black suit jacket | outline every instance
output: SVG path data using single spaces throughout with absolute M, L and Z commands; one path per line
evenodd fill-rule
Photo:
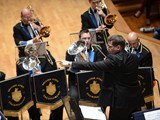
M 99 105 L 102 106 L 111 106 L 115 108 L 134 108 L 139 107 L 144 104 L 144 102 L 140 87 L 138 81 L 137 77 L 138 75 L 138 60 L 137 56 L 132 54 L 128 54 L 124 51 L 121 52 L 117 54 L 112 54 L 108 55 L 106 60 L 97 62 L 89 63 L 91 62 L 80 63 L 74 62 L 72 63 L 72 67 L 73 69 L 90 70 L 104 71 L 104 76 L 102 84 L 102 86 L 99 98 Z
M 82 29 L 93 29 L 91 28 L 95 29 L 93 28 L 98 28 L 96 20 L 93 12 L 91 8 L 88 9 L 90 10 L 85 11 L 81 16 Z M 97 41 L 103 41 L 103 33 L 97 33 Z M 107 16 L 107 9 L 104 8 L 103 11 Z M 111 28 L 114 26 L 110 25 L 112 26 L 108 25 L 107 25 L 104 23 L 107 27 L 107 28 Z M 108 30 L 106 29 L 107 36 L 109 36 Z M 104 21 L 104 17 L 103 19 L 102 16 L 100 16 L 103 21 Z
M 138 49 L 139 54 L 140 52 L 139 62 L 140 60 L 139 65 L 141 67 L 152 67 L 153 62 L 152 61 L 152 55 L 150 51 L 147 47 L 142 44 L 141 43 Z
M 94 53 L 94 57 L 93 61 L 100 61 L 104 59 L 104 57 L 97 48 L 99 46 L 92 46 L 92 48 L 94 48 L 89 50 L 92 51 Z M 67 71 L 68 76 L 69 74 L 68 78 L 69 82 L 69 86 L 74 85 L 76 85 L 76 79 L 75 72 L 68 70 Z M 75 61 L 75 57 L 77 56 L 73 55 L 69 55 L 67 51 L 66 54 L 66 60 L 69 61 Z M 100 48 L 99 48 L 100 50 L 102 49 Z
M 20 22 L 16 24 L 13 28 L 13 34 L 14 40 L 16 45 L 19 46 L 21 41 L 27 41 L 32 39 L 30 35 L 27 34 L 25 30 L 26 28 L 26 27 L 21 20 Z M 24 57 L 25 56 L 24 51 L 24 47 L 20 47 L 18 48 L 19 50 L 19 55 L 20 57 Z M 40 23 L 36 22 L 37 25 L 40 25 L 38 24 Z

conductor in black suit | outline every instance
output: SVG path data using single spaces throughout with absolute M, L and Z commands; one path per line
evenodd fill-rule
M 108 28 L 112 28 L 113 24 L 111 24 L 107 25 L 104 21 L 104 19 L 108 14 L 109 13 L 107 9 L 108 8 L 102 7 L 104 8 L 100 7 L 101 0 L 88 0 L 90 4 L 90 8 L 81 15 L 81 19 L 82 27 L 81 29 L 88 29 L 92 31 L 93 29 L 96 33 L 97 39 L 97 43 L 101 45 L 102 48 L 104 53 L 107 54 L 106 47 L 107 37 L 109 36 L 108 29 Z
M 21 12 L 21 19 L 13 28 L 13 35 L 15 42 L 15 43 L 17 46 L 22 45 L 26 45 L 24 46 L 31 44 L 37 43 L 42 41 L 41 37 L 36 35 L 38 35 L 41 28 L 43 27 L 41 23 L 32 19 L 32 12 L 28 9 L 23 9 Z M 38 56 L 40 63 L 39 67 L 41 72 L 45 72 L 57 69 L 57 65 L 56 65 L 54 57 L 51 54 L 48 50 L 46 52 L 47 54 L 40 56 Z M 20 57 L 18 61 L 17 62 L 16 67 L 17 71 L 17 75 L 21 75 L 26 73 L 30 71 L 25 70 L 22 66 L 22 62 L 26 56 L 26 54 L 24 50 L 25 47 L 18 47 L 19 51 L 19 57 Z M 62 120 L 63 118 L 63 106 L 60 107 L 56 109 L 51 111 L 50 118 L 50 120 Z M 40 120 L 40 113 L 38 112 L 39 110 L 34 107 L 31 107 L 29 110 L 29 114 L 31 119 L 34 120 Z M 13 120 L 13 118 L 10 119 Z
M 107 59 L 97 62 L 72 62 L 66 61 L 64 60 L 60 61 L 60 65 L 67 67 L 71 67 L 72 69 L 91 70 L 100 71 L 104 71 L 104 75 L 100 94 L 99 99 L 99 103 L 97 104 L 103 108 L 105 108 L 110 105 L 109 120 L 131 120 L 132 113 L 141 110 L 141 106 L 145 104 L 143 98 L 139 84 L 137 77 L 138 77 L 138 65 L 139 65 L 137 56 L 133 54 L 128 54 L 124 49 L 125 45 L 125 41 L 123 37 L 120 35 L 113 35 L 108 38 L 108 50 L 109 54 L 107 55 Z

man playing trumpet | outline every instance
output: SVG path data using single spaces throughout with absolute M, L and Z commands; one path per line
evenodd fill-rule
M 104 19 L 109 13 L 107 9 L 107 8 L 103 2 L 102 4 L 102 0 L 89 0 L 90 6 L 90 8 L 81 15 L 82 30 L 83 29 L 91 29 L 95 31 L 96 31 L 97 41 L 97 43 L 101 46 L 104 53 L 107 54 L 107 52 L 106 45 L 105 45 L 107 41 L 107 37 L 109 36 L 108 29 L 108 28 L 112 28 L 113 24 L 111 24 L 107 25 L 104 20 Z

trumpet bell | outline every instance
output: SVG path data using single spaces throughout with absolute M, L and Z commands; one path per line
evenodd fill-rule
M 86 49 L 86 42 L 83 40 L 78 40 L 78 41 L 72 44 L 71 45 L 68 49 L 68 54 L 73 55 L 75 55 L 81 52 Z
M 40 63 L 37 57 L 33 56 L 29 56 L 31 57 L 27 57 L 23 60 L 22 65 L 25 70 L 32 70 Z
M 108 25 L 113 25 L 117 20 L 117 15 L 115 14 L 109 14 L 104 18 L 104 22 Z

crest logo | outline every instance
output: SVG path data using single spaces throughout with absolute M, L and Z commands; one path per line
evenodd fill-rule
M 19 90 L 17 89 L 19 88 L 15 88 L 15 89 L 12 93 L 12 98 L 15 102 L 19 102 L 21 100 L 22 96 L 22 92 Z
M 54 95 L 56 91 L 56 87 L 54 83 L 53 85 L 52 82 L 51 83 L 50 81 L 48 86 L 46 86 L 46 91 L 50 96 Z
M 99 83 L 95 83 L 97 82 L 95 81 L 94 80 L 92 84 L 90 84 L 90 91 L 95 94 L 98 94 L 100 90 L 100 84 Z

